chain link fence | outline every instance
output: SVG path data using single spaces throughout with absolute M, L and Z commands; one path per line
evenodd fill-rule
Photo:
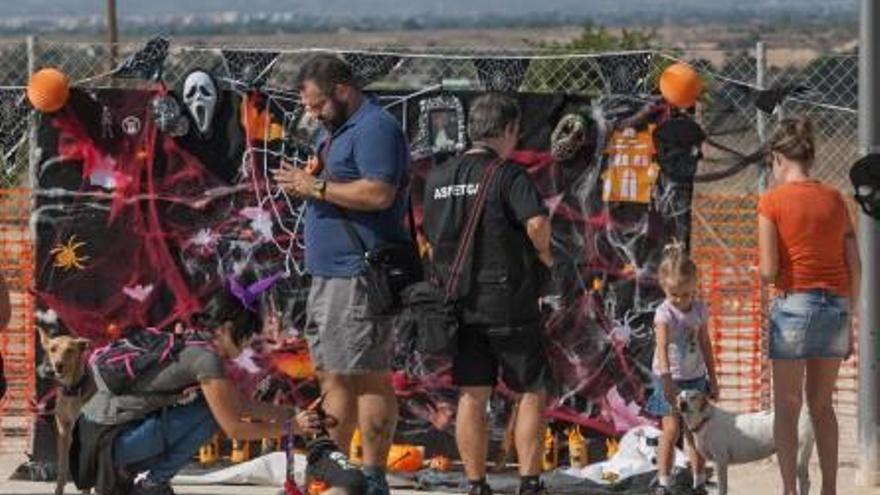
M 708 88 L 700 106 L 700 121 L 713 141 L 745 154 L 758 150 L 780 117 L 804 115 L 815 120 L 819 154 L 815 171 L 819 178 L 845 190 L 848 167 L 857 154 L 857 54 L 821 55 L 806 61 L 781 49 L 767 50 L 752 49 L 739 51 L 644 51 L 591 54 L 565 54 L 541 52 L 448 51 L 442 53 L 336 51 L 353 64 L 372 89 L 411 91 L 444 87 L 580 94 L 603 98 L 618 96 L 640 98 L 655 92 L 657 78 L 666 66 L 680 59 L 689 62 L 702 72 Z M 0 102 L 3 112 L 0 134 L 3 154 L 3 179 L 9 186 L 22 177 L 9 171 L 26 166 L 27 154 L 11 153 L 17 145 L 25 144 L 27 106 L 22 89 L 28 80 L 28 68 L 57 67 L 79 86 L 125 86 L 138 83 L 108 77 L 114 65 L 109 45 L 34 40 L 0 43 Z M 260 76 L 266 87 L 290 94 L 299 65 L 320 50 L 302 49 L 184 47 L 172 45 L 163 66 L 163 80 L 171 87 L 181 86 L 183 77 L 194 68 L 205 68 L 229 82 L 251 82 Z M 797 97 L 787 98 L 774 116 L 761 117 L 755 109 L 756 89 L 788 84 L 805 86 L 809 90 Z M 758 191 L 760 183 L 756 166 L 732 177 L 705 185 L 701 191 L 750 194 Z M 728 154 L 708 147 L 702 169 L 707 172 L 736 159 Z M 116 61 L 122 61 L 140 49 L 139 45 L 118 45 Z

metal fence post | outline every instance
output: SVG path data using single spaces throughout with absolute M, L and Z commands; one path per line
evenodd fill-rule
M 880 223 L 862 212 L 860 216 L 859 228 L 862 263 L 862 285 L 860 307 L 859 350 L 858 438 L 859 446 L 857 484 L 874 486 L 880 483 L 880 394 L 877 389 L 880 384 L 880 358 L 880 337 L 877 332 L 880 321 L 880 307 L 877 303 L 880 265 L 877 251 L 880 247 Z M 861 27 L 859 71 L 859 142 L 861 154 L 880 151 L 880 91 L 875 58 L 880 56 L 880 10 L 874 0 L 863 0 L 861 7 Z
M 756 45 L 756 87 L 762 90 L 767 89 L 766 80 L 767 63 L 765 43 L 759 41 Z M 768 123 L 766 114 L 763 111 L 756 109 L 756 128 L 759 141 L 762 145 L 766 142 L 767 138 L 766 132 Z M 759 193 L 763 193 L 766 189 L 767 185 L 767 175 L 768 169 L 765 167 L 760 167 L 758 175 L 758 189 Z
M 756 88 L 761 89 L 766 89 L 766 72 L 767 66 L 766 47 L 764 42 L 758 41 L 755 50 L 756 72 Z M 761 405 L 762 409 L 770 408 L 772 404 L 772 382 L 768 380 L 764 381 L 764 377 L 769 375 L 770 370 L 769 363 L 766 359 L 762 359 L 762 382 L 766 385 L 761 394 Z M 767 116 L 760 110 L 756 109 L 756 129 L 759 142 L 762 146 L 766 141 Z M 765 167 L 759 167 L 757 188 L 759 193 L 764 193 L 767 187 L 767 171 Z M 759 279 L 761 308 L 767 308 L 769 298 L 766 284 Z M 766 333 L 762 333 L 762 339 L 761 352 L 766 356 L 765 349 L 767 344 L 766 339 Z
M 756 45 L 756 85 L 758 89 L 766 89 L 766 76 L 767 64 L 765 43 L 759 41 Z M 756 120 L 757 132 L 759 139 L 762 143 L 766 141 L 766 127 L 767 123 L 766 116 L 761 110 L 756 110 Z
M 28 160 L 29 170 L 27 187 L 36 187 L 35 176 L 35 164 L 38 160 L 37 155 L 36 139 L 37 117 L 33 111 L 29 116 L 28 137 Z M 27 59 L 27 70 L 28 77 L 36 71 L 36 37 L 31 35 L 26 37 Z

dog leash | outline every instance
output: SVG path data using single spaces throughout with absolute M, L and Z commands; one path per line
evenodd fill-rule
M 696 427 L 691 427 L 686 420 L 682 422 L 687 426 L 687 427 L 690 432 L 695 434 L 699 434 L 701 430 L 708 422 L 712 417 L 711 415 L 707 415 Z M 705 409 L 705 406 L 700 412 L 702 413 Z

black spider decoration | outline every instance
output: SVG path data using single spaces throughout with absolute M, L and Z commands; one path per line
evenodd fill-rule
M 142 79 L 150 81 L 158 81 L 162 79 L 164 63 L 167 57 L 170 44 L 166 38 L 160 36 L 150 39 L 142 49 L 134 53 L 112 72 L 112 77 L 128 79 Z

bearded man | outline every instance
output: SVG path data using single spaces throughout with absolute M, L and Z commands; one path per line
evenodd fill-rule
M 409 241 L 403 222 L 407 206 L 406 188 L 409 170 L 409 148 L 403 131 L 395 118 L 363 93 L 349 65 L 335 56 L 320 55 L 310 60 L 302 67 L 298 80 L 301 99 L 307 113 L 321 122 L 317 143 L 320 174 L 315 175 L 302 169 L 284 166 L 274 174 L 279 186 L 307 201 L 305 220 L 305 267 L 313 279 L 307 305 L 306 336 L 325 398 L 324 409 L 338 424 L 329 432 L 342 452 L 348 452 L 355 426 L 362 432 L 364 474 L 368 477 L 368 495 L 385 495 L 389 493 L 384 471 L 397 420 L 397 404 L 391 380 L 392 340 L 392 318 L 370 316 L 367 311 L 364 271 L 364 252 L 386 244 Z

